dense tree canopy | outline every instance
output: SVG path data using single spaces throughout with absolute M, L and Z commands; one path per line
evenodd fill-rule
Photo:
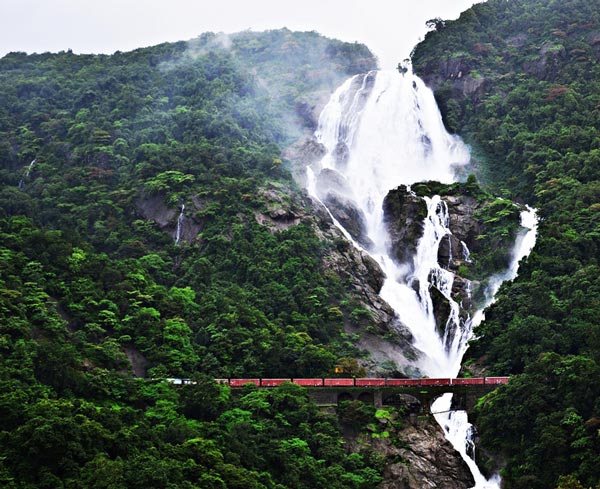
M 290 197 L 295 187 L 281 159 L 281 145 L 308 123 L 301 109 L 304 96 L 310 91 L 327 90 L 359 65 L 372 66 L 375 60 L 365 47 L 328 40 L 314 33 L 295 34 L 283 29 L 262 34 L 242 33 L 221 44 L 217 35 L 206 34 L 188 43 L 166 44 L 111 56 L 11 53 L 0 60 L 0 380 L 0 486 L 17 488 L 36 487 L 182 487 L 197 488 L 366 487 L 378 482 L 380 470 L 366 451 L 347 461 L 337 418 L 320 414 L 302 389 L 288 385 L 271 392 L 249 391 L 237 398 L 207 378 L 235 376 L 307 376 L 328 374 L 339 358 L 357 354 L 343 332 L 342 323 L 353 312 L 340 279 L 320 266 L 327 244 L 319 241 L 310 222 L 274 229 L 259 224 L 257 217 L 279 208 L 302 210 L 302 199 Z M 134 375 L 151 378 L 195 376 L 200 383 L 177 390 L 156 380 L 135 379 Z M 263 88 L 276 87 L 278 98 Z

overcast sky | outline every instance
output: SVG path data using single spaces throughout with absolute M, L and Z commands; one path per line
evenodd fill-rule
M 285 27 L 294 30 L 314 30 L 330 37 L 352 42 L 357 41 L 367 44 L 378 57 L 382 66 L 390 68 L 409 55 L 412 48 L 426 32 L 425 21 L 435 17 L 452 19 L 477 1 L 473 0 L 208 0 L 0 0 L 0 57 L 11 51 L 39 52 L 55 52 L 71 49 L 77 53 L 112 53 L 117 50 L 126 51 L 167 41 L 189 40 L 206 31 L 231 33 L 249 29 L 257 31 Z

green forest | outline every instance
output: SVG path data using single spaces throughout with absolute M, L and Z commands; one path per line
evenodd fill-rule
M 538 240 L 532 254 L 522 263 L 517 280 L 502 287 L 496 303 L 490 307 L 467 353 L 467 365 L 484 367 L 488 373 L 516 375 L 509 384 L 480 401 L 475 418 L 484 448 L 499 456 L 504 487 L 528 489 L 597 487 L 600 483 L 600 228 L 600 7 L 597 1 L 575 0 L 490 0 L 463 13 L 457 21 L 431 23 L 434 28 L 413 51 L 414 71 L 433 86 L 448 129 L 460 134 L 470 146 L 478 167 L 477 175 L 489 190 L 536 207 L 540 219 Z
M 359 402 L 343 403 L 336 412 L 318 409 L 304 388 L 289 383 L 268 391 L 248 386 L 236 394 L 212 379 L 228 377 L 318 377 L 332 375 L 337 365 L 356 366 L 362 354 L 346 324 L 377 330 L 351 287 L 351 278 L 325 266 L 332 250 L 347 249 L 348 242 L 323 239 L 324 223 L 311 213 L 310 203 L 292 177 L 284 149 L 314 128 L 313 100 L 327 96 L 348 76 L 376 68 L 376 59 L 364 45 L 327 39 L 314 32 L 296 33 L 283 29 L 229 36 L 207 33 L 193 40 L 104 55 L 11 53 L 0 59 L 0 485 L 9 489 L 53 488 L 222 488 L 375 488 L 383 482 L 386 460 L 366 442 L 349 451 L 343 437 L 366 432 L 379 436 L 375 408 Z M 470 145 L 476 177 L 486 193 L 535 207 L 540 218 L 537 244 L 512 283 L 504 283 L 468 350 L 463 375 L 512 375 L 510 382 L 480 400 L 474 414 L 486 473 L 499 470 L 506 489 L 583 489 L 600 487 L 600 55 L 600 6 L 596 0 L 491 0 L 468 9 L 456 21 L 431 20 L 431 30 L 411 54 L 414 71 L 433 87 L 446 127 Z M 161 379 L 189 376 L 195 383 L 176 387 Z
M 318 411 L 304 389 L 286 385 L 271 392 L 249 390 L 236 398 L 212 381 L 215 377 L 326 376 L 341 359 L 359 354 L 342 328 L 342 317 L 350 318 L 356 307 L 342 280 L 320 265 L 331 244 L 318 239 L 310 219 L 277 232 L 257 223 L 256 214 L 268 213 L 273 205 L 302 217 L 305 206 L 281 156 L 281 148 L 311 123 L 302 111 L 308 92 L 330 93 L 347 75 L 376 66 L 374 58 L 365 46 L 328 40 L 315 33 L 294 34 L 284 29 L 260 34 L 241 33 L 225 49 L 221 36 L 208 33 L 193 40 L 111 55 L 39 54 L 11 53 L 0 60 L 0 349 L 0 486 L 7 488 L 134 488 L 187 487 L 191 488 L 372 487 L 380 480 L 381 463 L 368 449 L 349 455 L 343 450 L 339 418 Z M 199 383 L 176 389 L 159 378 L 192 377 Z M 185 206 L 180 240 L 175 239 L 180 210 Z

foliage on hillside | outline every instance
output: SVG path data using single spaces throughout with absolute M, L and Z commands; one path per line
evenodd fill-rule
M 289 136 L 296 135 L 299 126 L 313 129 L 318 115 L 311 112 L 316 100 L 324 96 L 326 101 L 331 93 L 349 76 L 375 69 L 377 60 L 365 45 L 357 43 L 348 43 L 324 38 L 316 32 L 305 32 L 299 35 L 284 28 L 264 32 L 259 34 L 249 31 L 242 32 L 228 36 L 220 34 L 205 34 L 190 42 L 188 54 L 192 56 L 207 49 L 219 47 L 230 50 L 245 70 L 251 72 L 256 78 L 260 87 L 267 92 L 271 104 L 278 109 L 278 114 L 294 114 L 286 119 L 286 128 Z
M 212 379 L 198 377 L 198 383 L 177 388 L 165 383 L 121 378 L 119 382 L 113 381 L 110 392 L 80 393 L 80 397 L 71 392 L 55 397 L 50 390 L 29 379 L 28 385 L 3 395 L 0 411 L 2 416 L 0 479 L 3 488 L 170 488 L 174 487 L 206 489 L 247 488 L 259 489 L 304 488 L 353 488 L 374 487 L 381 479 L 382 460 L 374 453 L 367 449 L 347 456 L 340 435 L 338 416 L 321 413 L 308 397 L 305 388 L 289 384 L 270 390 L 247 389 L 238 395 L 231 395 L 229 388 L 215 384 Z
M 539 238 L 533 253 L 520 267 L 518 280 L 501 288 L 496 304 L 489 309 L 469 352 L 473 359 L 481 358 L 490 371 L 499 374 L 526 373 L 486 401 L 479 411 L 478 422 L 482 428 L 482 441 L 506 457 L 505 487 L 534 488 L 556 487 L 561 474 L 563 483 L 580 480 L 586 487 L 600 483 L 597 455 L 599 434 L 595 419 L 600 416 L 600 394 L 595 387 L 600 354 L 598 319 L 600 315 L 600 102 L 600 10 L 597 3 L 584 0 L 554 1 L 490 0 L 467 11 L 460 18 L 430 32 L 414 52 L 413 62 L 417 72 L 433 84 L 448 127 L 465 137 L 479 163 L 479 175 L 493 191 L 524 201 L 537 208 L 540 216 Z
M 320 266 L 328 245 L 319 241 L 310 222 L 299 222 L 278 231 L 258 224 L 256 216 L 278 206 L 303 211 L 301 199 L 292 200 L 294 185 L 281 160 L 279 144 L 289 138 L 288 127 L 295 98 L 277 104 L 260 85 L 277 75 L 292 77 L 277 87 L 285 91 L 301 80 L 312 90 L 325 89 L 325 76 L 310 83 L 301 76 L 314 70 L 339 78 L 354 66 L 346 54 L 357 52 L 356 62 L 375 63 L 363 47 L 285 31 L 241 35 L 235 42 L 239 53 L 253 46 L 284 51 L 283 42 L 318 43 L 319 58 L 280 57 L 259 80 L 227 45 L 199 51 L 196 43 L 174 43 L 108 56 L 12 53 L 0 60 L 0 344 L 0 486 L 7 487 L 360 487 L 378 479 L 359 453 L 346 461 L 337 424 L 317 414 L 303 392 L 256 393 L 235 401 L 210 384 L 174 392 L 171 387 L 133 380 L 132 370 L 152 377 L 207 376 L 320 376 L 332 371 L 338 357 L 357 353 L 343 333 L 343 321 L 353 313 L 339 278 Z M 184 238 L 176 245 L 174 237 L 181 205 L 185 203 Z M 318 437 L 332 450 L 322 454 Z M 301 471 L 310 477 L 298 482 Z

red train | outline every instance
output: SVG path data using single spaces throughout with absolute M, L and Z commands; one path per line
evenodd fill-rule
M 409 386 L 446 386 L 469 385 L 495 385 L 506 384 L 510 377 L 481 377 L 477 378 L 359 378 L 278 378 L 274 379 L 254 378 L 238 379 L 240 378 L 216 379 L 217 382 L 226 384 L 232 387 L 237 388 L 247 384 L 253 384 L 259 387 L 276 387 L 286 382 L 290 382 L 301 386 L 310 387 L 386 387 Z M 168 379 L 173 382 L 180 384 L 188 383 L 190 379 Z

